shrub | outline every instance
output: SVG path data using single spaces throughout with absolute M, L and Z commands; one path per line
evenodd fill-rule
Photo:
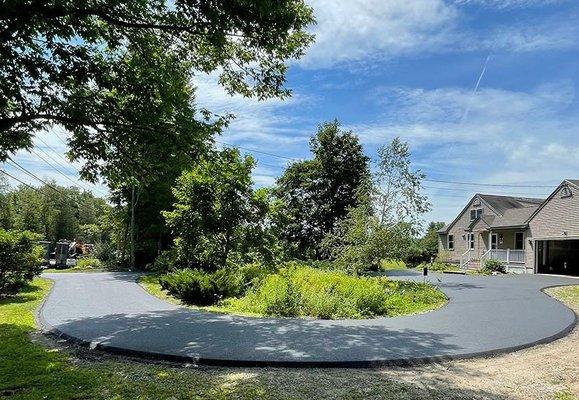
M 159 281 L 163 289 L 167 290 L 170 294 L 188 303 L 199 305 L 210 305 L 218 302 L 218 294 L 213 280 L 210 274 L 204 271 L 196 269 L 185 269 L 170 273 L 161 277 Z
M 187 303 L 198 305 L 211 305 L 216 303 L 223 298 L 234 297 L 243 295 L 251 284 L 261 280 L 269 273 L 267 269 L 260 264 L 249 264 L 238 268 L 230 267 L 219 269 L 213 272 L 209 272 L 198 269 L 186 269 L 175 271 L 160 277 L 159 282 L 163 289 L 167 290 L 170 294 L 182 300 Z
M 178 257 L 178 251 L 174 248 L 162 251 L 153 263 L 149 264 L 146 269 L 151 270 L 157 272 L 168 272 L 178 270 L 180 265 Z
M 112 242 L 106 241 L 96 242 L 93 250 L 91 254 L 92 258 L 98 259 L 101 263 L 103 265 L 110 267 L 116 266 L 122 264 L 115 246 Z
M 277 273 L 269 275 L 258 285 L 254 286 L 243 298 L 225 300 L 225 307 L 234 310 L 276 316 L 292 317 L 305 316 L 325 319 L 348 318 L 366 318 L 383 315 L 395 315 L 439 304 L 444 300 L 444 295 L 429 285 L 419 284 L 412 286 L 405 286 L 401 283 L 391 281 L 385 278 L 355 277 L 340 271 L 323 271 L 293 263 L 289 263 Z M 426 295 L 419 294 L 427 291 Z
M 489 259 L 484 262 L 484 264 L 483 271 L 488 273 L 497 272 L 502 273 L 506 273 L 506 268 L 500 261 L 493 259 Z
M 41 272 L 42 255 L 43 251 L 42 247 L 36 244 L 40 240 L 40 236 L 29 232 L 7 231 L 0 229 L 0 297 L 15 294 L 19 291 L 32 279 Z
M 405 269 L 407 264 L 403 261 L 397 260 L 382 260 L 380 264 L 380 269 L 384 271 L 388 270 Z
M 80 258 L 77 262 L 76 266 L 73 268 L 78 269 L 99 269 L 103 267 L 103 264 L 99 259 L 95 258 L 88 257 L 86 258 Z

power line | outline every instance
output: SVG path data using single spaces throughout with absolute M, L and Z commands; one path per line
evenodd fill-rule
M 55 167 L 33 149 L 30 149 L 30 151 L 42 160 L 53 169 L 62 176 L 70 182 L 75 186 L 80 188 L 81 189 L 86 191 L 90 191 L 90 189 L 84 186 L 79 184 L 79 183 L 74 181 L 70 178 L 64 173 L 60 170 Z
M 49 145 L 42 139 L 40 137 L 36 136 L 35 138 L 41 142 L 43 144 L 49 149 L 51 150 L 61 159 L 68 165 L 68 164 L 72 164 L 69 159 L 68 161 L 53 148 Z M 47 154 L 52 160 L 58 163 L 58 162 L 51 157 L 51 156 Z
M 233 147 L 241 149 L 247 151 L 270 156 L 293 161 L 302 161 L 299 159 L 293 158 L 262 151 L 254 149 L 231 144 L 229 143 L 217 140 L 213 140 L 217 143 L 219 143 L 224 145 L 228 147 Z
M 0 169 L 0 173 L 2 173 L 7 176 L 11 178 L 25 186 L 38 192 L 39 191 L 38 188 L 36 188 L 28 184 L 16 177 L 3 170 Z
M 473 194 L 474 190 L 470 190 L 466 188 L 463 189 L 461 188 L 435 187 L 436 186 L 422 186 L 422 188 L 435 190 L 446 191 L 459 192 L 469 194 Z M 529 196 L 548 196 L 542 193 L 520 192 L 501 192 L 494 194 L 501 195 L 508 195 Z
M 553 185 L 528 185 L 506 184 L 500 184 L 478 183 L 467 182 L 447 181 L 443 180 L 424 179 L 425 182 L 443 183 L 459 185 L 481 186 L 490 187 L 503 187 L 536 188 L 553 188 Z
M 23 171 L 30 176 L 39 181 L 48 187 L 61 194 L 66 195 L 58 189 L 43 180 L 31 172 L 27 169 L 23 167 L 18 163 L 11 158 L 10 157 L 8 163 L 13 166 L 15 166 Z

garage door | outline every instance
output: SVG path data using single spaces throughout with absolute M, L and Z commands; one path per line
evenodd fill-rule
M 543 273 L 558 274 L 579 276 L 579 240 L 551 240 L 547 241 L 538 241 L 537 246 L 537 273 Z

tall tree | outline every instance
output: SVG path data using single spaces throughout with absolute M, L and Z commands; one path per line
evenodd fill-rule
M 209 160 L 205 160 L 183 174 L 178 180 L 174 193 L 176 200 L 172 210 L 163 213 L 176 238 L 175 243 L 180 255 L 180 259 L 190 265 L 208 269 L 226 266 L 232 254 L 240 250 L 244 238 L 254 219 L 254 214 L 260 207 L 253 202 L 256 198 L 252 189 L 251 172 L 255 161 L 249 156 L 241 157 L 237 149 L 224 149 Z
M 421 194 L 421 186 L 424 176 L 421 172 L 412 170 L 408 144 L 396 137 L 391 143 L 379 149 L 375 171 L 358 192 L 358 205 L 349 208 L 346 216 L 337 223 L 336 229 L 328 233 L 322 242 L 322 246 L 338 266 L 356 274 L 365 269 L 377 269 L 383 259 L 401 259 L 406 260 L 413 255 L 414 250 L 413 246 L 417 241 L 416 236 L 420 228 L 421 216 L 430 209 L 427 197 Z
M 276 195 L 284 202 L 287 208 L 287 224 L 282 233 L 283 238 L 293 248 L 294 256 L 305 257 L 322 257 L 321 250 L 319 246 L 324 236 L 334 228 L 337 221 L 345 217 L 349 207 L 356 206 L 356 194 L 361 184 L 369 177 L 368 160 L 356 135 L 351 131 L 342 131 L 337 120 L 319 126 L 317 134 L 310 141 L 310 149 L 314 156 L 312 160 L 292 163 L 278 180 L 275 190 Z
M 304 28 L 313 21 L 312 10 L 301 0 L 212 1 L 118 0 L 69 1 L 65 0 L 7 0 L 0 5 L 0 161 L 19 149 L 31 147 L 33 133 L 58 123 L 73 135 L 69 140 L 70 158 L 85 161 L 81 173 L 83 178 L 94 181 L 100 173 L 114 187 L 122 186 L 128 177 L 144 179 L 155 174 L 178 153 L 196 157 L 215 131 L 227 120 L 212 117 L 209 111 L 194 108 L 194 91 L 190 83 L 193 74 L 219 71 L 221 84 L 230 92 L 263 99 L 274 96 L 284 97 L 290 93 L 284 86 L 287 61 L 300 57 L 312 38 Z
M 419 170 L 412 170 L 411 165 L 411 156 L 408 143 L 396 137 L 392 142 L 379 148 L 374 177 L 374 185 L 375 201 L 377 208 L 377 214 L 382 224 L 395 224 L 401 222 L 406 222 L 413 226 L 414 234 L 418 233 L 421 222 L 420 218 L 425 212 L 429 211 L 431 206 L 426 196 L 421 193 L 422 181 L 426 176 Z

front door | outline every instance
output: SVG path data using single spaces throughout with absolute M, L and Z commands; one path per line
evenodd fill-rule
M 491 249 L 497 249 L 498 239 L 498 237 L 496 233 L 492 233 L 494 234 L 491 234 Z

